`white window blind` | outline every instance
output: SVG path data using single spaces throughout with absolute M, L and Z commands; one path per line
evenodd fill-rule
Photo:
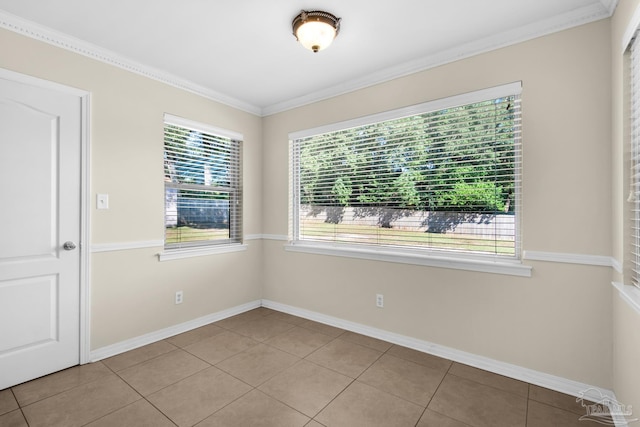
M 320 129 L 321 133 L 311 130 L 291 134 L 292 196 L 291 243 L 368 246 L 467 254 L 518 259 L 520 254 L 519 222 L 521 173 L 521 120 L 520 97 L 520 83 L 436 101 Z
M 638 40 L 637 36 L 631 41 L 631 74 L 631 175 L 631 181 L 630 196 L 629 200 L 633 203 L 632 208 L 632 216 L 631 239 L 632 249 L 631 253 L 632 283 L 639 287 L 640 283 L 640 46 L 638 46 Z
M 167 114 L 165 118 L 164 137 L 165 220 L 165 248 L 170 249 L 229 243 L 241 243 L 242 236 L 241 157 L 241 136 Z

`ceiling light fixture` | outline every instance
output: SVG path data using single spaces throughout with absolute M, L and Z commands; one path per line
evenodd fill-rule
M 313 51 L 317 52 L 326 48 L 330 45 L 339 32 L 341 19 L 327 12 L 321 11 L 303 11 L 293 19 L 292 26 L 294 35 L 297 39 L 304 47 Z

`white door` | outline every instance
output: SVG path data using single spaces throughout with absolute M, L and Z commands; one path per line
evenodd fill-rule
M 19 383 L 78 364 L 80 360 L 80 225 L 82 117 L 82 98 L 76 94 L 69 94 L 58 90 L 15 81 L 0 74 L 0 390 Z

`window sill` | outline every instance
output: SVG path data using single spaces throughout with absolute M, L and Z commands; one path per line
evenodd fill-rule
M 406 251 L 394 251 L 384 248 L 364 248 L 358 247 L 300 243 L 290 243 L 284 246 L 286 251 L 344 257 L 380 261 L 427 266 L 481 272 L 527 277 L 531 277 L 532 266 L 523 265 L 520 261 L 498 260 L 489 260 L 459 256 L 442 256 Z
M 628 285 L 618 282 L 612 282 L 612 284 L 618 291 L 620 296 L 636 313 L 640 314 L 640 289 L 639 289 L 632 285 Z
M 216 254 L 238 252 L 247 250 L 247 245 L 238 243 L 238 244 L 199 247 L 195 248 L 176 249 L 166 250 L 158 254 L 159 261 L 167 261 Z

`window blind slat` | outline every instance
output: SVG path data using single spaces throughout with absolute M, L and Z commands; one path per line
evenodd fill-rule
M 223 136 L 206 133 L 203 129 L 215 129 L 185 120 L 186 128 L 174 123 L 165 122 L 164 152 L 165 182 L 165 246 L 170 249 L 214 244 L 239 243 L 242 238 L 242 214 L 240 148 L 240 141 Z
M 520 207 L 521 134 L 520 97 L 516 94 L 436 111 L 418 112 L 414 115 L 313 135 L 306 131 L 297 133 L 305 136 L 291 141 L 292 191 L 291 229 L 293 241 L 324 242 L 422 248 L 487 254 L 517 258 L 519 254 L 519 228 L 517 215 Z
M 631 239 L 632 250 L 630 256 L 632 283 L 638 285 L 640 281 L 639 273 L 640 269 L 640 51 L 638 45 L 637 33 L 636 38 L 632 41 L 630 55 L 631 71 L 630 75 L 631 79 L 631 171 L 630 200 L 632 203 L 632 216 Z

